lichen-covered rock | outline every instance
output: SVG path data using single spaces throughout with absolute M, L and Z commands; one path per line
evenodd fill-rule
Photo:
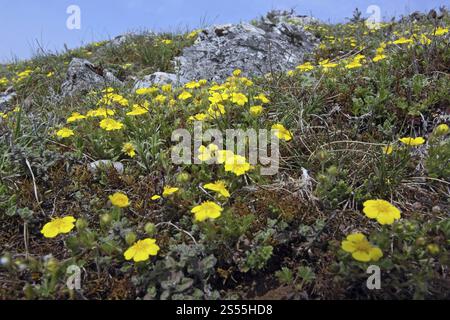
M 124 167 L 122 163 L 118 162 L 114 162 L 110 160 L 99 160 L 88 164 L 88 169 L 92 174 L 96 174 L 98 172 L 102 170 L 115 169 L 119 175 L 124 173 Z
M 67 73 L 66 81 L 63 83 L 61 88 L 63 96 L 68 96 L 89 91 L 98 88 L 102 88 L 113 85 L 114 86 L 121 86 L 122 82 L 119 80 L 108 70 L 95 67 L 92 63 L 84 59 L 74 58 L 70 64 Z
M 171 84 L 175 86 L 183 85 L 187 82 L 185 79 L 180 77 L 175 74 L 171 73 L 160 72 L 156 72 L 154 73 L 146 76 L 141 80 L 137 81 L 134 87 L 135 90 L 142 88 L 148 88 L 157 85 Z
M 202 31 L 194 45 L 184 49 L 182 56 L 176 58 L 177 70 L 181 77 L 188 79 L 205 79 L 219 81 L 226 79 L 234 70 L 241 69 L 245 75 L 250 76 L 263 75 L 272 71 L 285 71 L 293 68 L 303 61 L 304 55 L 312 51 L 318 41 L 313 35 L 303 29 L 302 25 L 311 22 L 310 18 L 300 17 L 284 12 L 273 12 L 254 24 L 243 23 L 235 25 L 229 24 L 210 27 Z
M 11 87 L 3 93 L 0 93 L 0 112 L 4 112 L 5 110 L 11 106 L 11 102 L 13 101 L 16 96 L 16 94 L 12 88 L 13 87 Z

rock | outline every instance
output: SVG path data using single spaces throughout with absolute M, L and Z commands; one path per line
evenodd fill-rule
M 70 96 L 79 93 L 87 92 L 93 89 L 103 88 L 112 85 L 117 86 L 121 86 L 122 82 L 119 80 L 108 70 L 95 67 L 92 63 L 84 59 L 74 58 L 70 64 L 67 73 L 66 81 L 63 83 L 61 88 L 63 96 Z
M 432 208 L 432 212 L 435 213 L 440 213 L 442 211 L 440 206 L 433 206 Z
M 303 61 L 304 55 L 312 51 L 318 41 L 312 34 L 304 30 L 302 25 L 313 20 L 310 18 L 298 16 L 284 12 L 275 11 L 253 24 L 243 23 L 235 25 L 230 24 L 214 26 L 202 31 L 194 45 L 184 49 L 181 57 L 176 58 L 177 70 L 181 77 L 190 80 L 204 79 L 218 81 L 224 81 L 235 69 L 241 69 L 246 76 L 253 76 L 264 75 L 272 71 L 285 71 L 293 68 Z
M 263 17 L 261 20 L 263 24 L 271 24 L 285 23 L 297 25 L 307 25 L 316 23 L 320 22 L 316 18 L 304 15 L 296 15 L 294 10 L 289 11 L 273 10 L 266 15 L 266 17 Z
M 171 84 L 175 86 L 180 86 L 186 83 L 187 81 L 183 78 L 181 78 L 175 74 L 171 73 L 160 72 L 156 72 L 154 73 L 146 76 L 141 80 L 137 81 L 134 87 L 135 90 L 142 88 L 148 88 L 157 85 Z
M 114 168 L 117 172 L 119 174 L 123 174 L 124 172 L 124 167 L 122 163 L 118 162 L 114 162 L 110 160 L 100 160 L 93 162 L 88 165 L 88 169 L 92 174 L 96 174 L 99 170 L 109 169 Z
M 12 87 L 9 87 L 4 93 L 0 93 L 0 112 L 4 112 L 8 109 L 7 108 L 11 107 L 11 103 L 15 98 L 17 96 Z

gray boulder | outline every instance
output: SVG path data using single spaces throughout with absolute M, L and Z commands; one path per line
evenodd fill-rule
M 143 79 L 136 82 L 134 88 L 136 90 L 142 88 L 149 88 L 155 85 L 160 85 L 171 84 L 175 86 L 180 86 L 186 83 L 187 81 L 183 78 L 181 78 L 175 74 L 172 73 L 158 72 L 153 73 L 153 74 L 145 76 Z
M 88 170 L 93 174 L 95 174 L 102 170 L 115 169 L 119 175 L 124 173 L 124 167 L 122 163 L 118 162 L 114 162 L 110 160 L 99 160 L 88 164 Z
M 9 87 L 5 92 L 1 93 L 0 94 L 0 112 L 4 112 L 5 111 L 10 107 L 12 102 L 15 98 L 17 96 L 12 87 Z
M 217 81 L 224 81 L 235 69 L 241 69 L 246 76 L 254 76 L 263 75 L 272 71 L 285 71 L 293 68 L 303 61 L 305 55 L 313 50 L 319 41 L 312 34 L 304 30 L 302 26 L 311 20 L 283 12 L 273 12 L 253 24 L 243 23 L 235 25 L 230 24 L 215 26 L 209 28 L 200 33 L 196 43 L 192 46 L 184 49 L 182 56 L 176 58 L 177 70 L 181 77 L 192 80 L 205 79 Z
M 66 79 L 61 88 L 63 96 L 70 96 L 75 94 L 87 92 L 93 89 L 103 88 L 109 86 L 122 86 L 122 82 L 119 80 L 108 70 L 95 67 L 92 63 L 84 59 L 74 58 L 71 62 L 68 68 Z

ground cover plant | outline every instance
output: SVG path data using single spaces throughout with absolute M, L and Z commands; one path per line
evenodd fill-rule
M 335 25 L 313 23 L 304 27 L 321 41 L 319 46 L 295 70 L 251 78 L 236 69 L 223 84 L 197 78 L 180 87 L 169 84 L 134 90 L 132 79 L 157 71 L 173 72 L 173 58 L 194 42 L 201 30 L 180 34 L 134 34 L 115 47 L 104 41 L 60 54 L 43 55 L 30 60 L 0 66 L 0 92 L 12 86 L 18 94 L 12 107 L 0 113 L 0 298 L 28 299 L 356 299 L 449 298 L 450 202 L 449 75 L 450 57 L 447 12 L 438 17 L 386 22 L 374 30 L 358 19 Z M 253 165 L 232 150 L 222 151 L 212 142 L 200 146 L 199 164 L 175 165 L 170 158 L 173 150 L 172 132 L 181 128 L 193 132 L 195 122 L 201 122 L 205 129 L 273 129 L 280 142 L 280 171 L 274 176 L 260 175 L 260 165 Z M 61 97 L 59 93 L 71 58 L 86 58 L 95 64 L 114 71 L 126 86 L 108 86 L 75 96 Z M 379 265 L 382 273 L 382 290 L 369 290 L 366 285 L 368 266 Z M 81 290 L 72 290 L 66 285 L 70 265 L 81 269 Z M 123 172 L 107 165 L 92 170 L 88 165 L 100 159 L 123 164 Z M 215 158 L 216 164 L 205 163 Z

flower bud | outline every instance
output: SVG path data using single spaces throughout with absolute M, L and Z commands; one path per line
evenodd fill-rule
M 185 172 L 182 172 L 177 175 L 177 182 L 181 183 L 185 183 L 189 182 L 191 178 L 190 174 Z
M 104 226 L 108 225 L 110 224 L 112 220 L 112 216 L 108 213 L 101 215 L 100 220 L 101 225 Z
M 448 125 L 446 124 L 439 124 L 435 129 L 435 134 L 439 136 L 441 136 L 445 135 L 450 132 L 450 129 Z
M 128 245 L 133 245 L 136 241 L 137 236 L 136 235 L 134 232 L 128 232 L 125 237 L 125 240 Z
M 144 228 L 145 232 L 150 236 L 153 236 L 156 232 L 156 228 L 155 224 L 151 223 L 147 223 Z
M 436 244 L 429 244 L 427 247 L 428 252 L 433 255 L 435 255 L 439 253 L 440 251 L 440 249 L 438 245 Z
M 416 245 L 418 246 L 422 246 L 426 244 L 426 239 L 422 237 L 418 238 L 416 241 Z
M 85 229 L 88 225 L 87 221 L 85 219 L 81 218 L 76 221 L 76 226 L 77 230 L 81 231 Z

